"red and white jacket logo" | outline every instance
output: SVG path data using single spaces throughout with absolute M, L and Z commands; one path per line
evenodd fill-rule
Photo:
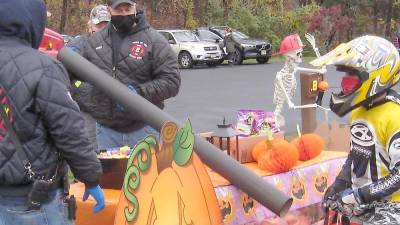
M 129 56 L 135 59 L 142 59 L 145 54 L 146 48 L 147 48 L 147 44 L 142 42 L 132 42 L 132 47 L 131 47 Z

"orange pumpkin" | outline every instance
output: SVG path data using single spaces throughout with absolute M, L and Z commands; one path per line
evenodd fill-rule
M 257 143 L 252 149 L 251 153 L 254 160 L 258 162 L 258 161 L 260 154 L 264 154 L 265 152 L 271 148 L 271 144 L 269 140 L 264 140 L 262 141 Z
M 295 166 L 297 162 L 299 157 L 299 153 L 294 145 L 284 140 L 282 140 L 277 142 L 273 142 L 272 147 L 270 150 L 264 153 L 259 156 L 258 164 L 259 168 L 269 171 L 273 173 L 278 173 L 287 172 Z
M 193 151 L 194 139 L 194 135 L 191 129 L 190 123 L 186 123 L 185 127 L 178 131 L 176 124 L 169 122 L 162 128 L 161 135 L 163 143 L 161 150 L 154 137 L 148 137 L 135 147 L 129 160 L 123 188 L 116 214 L 114 225 L 140 225 L 144 224 L 161 225 L 166 223 L 179 225 L 198 224 L 210 225 L 223 224 L 218 202 L 210 179 L 201 161 Z
M 324 141 L 319 135 L 315 134 L 305 134 L 298 138 L 294 139 L 292 142 L 297 148 L 299 152 L 299 160 L 304 161 L 306 161 L 314 158 L 318 156 L 322 151 L 324 149 L 324 145 L 325 145 Z
M 273 139 L 272 141 L 268 140 L 264 140 L 262 141 L 257 143 L 252 149 L 251 153 L 254 160 L 258 162 L 259 157 L 260 155 L 265 153 L 273 147 L 272 144 L 272 143 L 282 141 L 282 139 Z
M 329 85 L 327 81 L 320 81 L 318 84 L 318 89 L 321 91 L 326 91 L 329 87 Z

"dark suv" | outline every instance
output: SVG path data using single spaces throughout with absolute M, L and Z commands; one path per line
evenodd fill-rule
M 251 38 L 237 30 L 233 30 L 233 36 L 235 41 L 235 45 L 236 51 L 234 57 L 234 64 L 242 64 L 243 60 L 250 59 L 256 59 L 258 63 L 262 64 L 268 62 L 271 57 L 272 53 L 272 46 L 267 40 Z M 198 31 L 204 30 L 208 30 L 212 32 L 222 38 L 226 35 L 226 30 L 227 26 L 214 26 L 206 28 L 198 28 Z

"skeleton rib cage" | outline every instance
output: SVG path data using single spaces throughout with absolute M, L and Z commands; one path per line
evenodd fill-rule
M 275 115 L 280 114 L 282 111 L 283 105 L 284 105 L 286 101 L 285 90 L 291 99 L 294 95 L 296 90 L 297 84 L 296 78 L 294 72 L 290 73 L 287 67 L 285 67 L 280 71 L 278 72 L 276 78 L 274 82 L 274 93 L 273 102 L 276 106 L 275 113 Z M 279 85 L 279 80 L 281 80 L 283 85 L 284 89 Z

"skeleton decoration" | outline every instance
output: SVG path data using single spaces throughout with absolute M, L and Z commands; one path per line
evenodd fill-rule
M 286 101 L 290 109 L 317 107 L 315 104 L 311 105 L 301 106 L 295 106 L 292 100 L 296 91 L 297 85 L 295 74 L 297 71 L 312 72 L 322 73 L 322 74 L 326 73 L 326 68 L 318 69 L 312 69 L 299 67 L 299 64 L 302 63 L 302 52 L 304 47 L 298 34 L 294 34 L 284 38 L 280 46 L 280 50 L 278 54 L 281 54 L 285 56 L 285 64 L 283 68 L 277 73 L 274 84 L 274 95 L 273 102 L 276 106 L 274 113 L 277 122 L 279 126 L 285 126 L 285 121 L 281 113 Z M 315 38 L 310 34 L 306 34 L 306 38 L 312 46 L 317 56 L 317 57 L 321 57 L 315 43 Z

